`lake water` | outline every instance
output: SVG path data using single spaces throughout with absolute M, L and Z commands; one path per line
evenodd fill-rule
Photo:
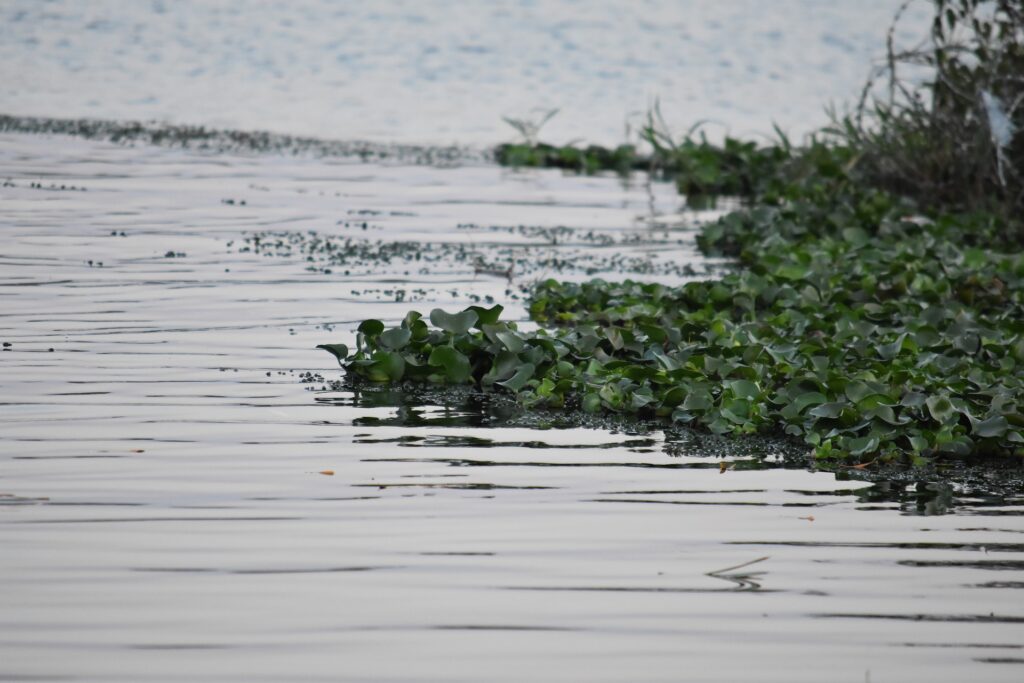
M 681 133 L 698 120 L 707 120 L 709 135 L 770 133 L 773 120 L 796 136 L 826 122 L 824 105 L 855 99 L 872 63 L 884 54 L 885 33 L 901 0 L 725 0 L 574 0 L 469 2 L 378 0 L 373 2 L 192 0 L 48 0 L 6 0 L 0 4 L 0 114 L 142 119 L 388 142 L 491 144 L 515 137 L 501 116 L 536 117 L 530 110 L 559 108 L 562 112 L 544 128 L 545 137 L 559 143 L 578 138 L 608 144 L 621 142 L 628 122 L 635 130 L 644 111 L 658 98 L 667 122 Z M 930 26 L 929 2 L 912 3 L 896 37 L 900 44 L 914 44 Z
M 0 230 L 0 339 L 10 344 L 0 355 L 0 676 L 3 680 L 602 681 L 853 681 L 1020 680 L 1024 619 L 1019 601 L 1024 565 L 1024 498 L 977 488 L 839 481 L 831 474 L 757 465 L 741 450 L 724 458 L 669 454 L 664 435 L 488 426 L 488 411 L 472 401 L 449 404 L 327 387 L 341 372 L 315 344 L 350 340 L 354 325 L 366 317 L 399 318 L 408 308 L 457 307 L 491 296 L 521 320 L 518 286 L 550 274 L 578 278 L 613 254 L 620 266 L 670 282 L 692 277 L 673 266 L 706 267 L 692 245 L 694 216 L 679 215 L 672 187 L 542 172 L 516 173 L 485 165 L 440 168 L 130 147 L 60 137 L 0 135 Z M 327 263 L 317 240 L 344 240 L 363 260 Z M 481 264 L 520 263 L 511 276 L 479 271 Z M 420 262 L 391 244 L 423 243 Z M 310 370 L 324 379 L 299 381 Z
M 859 472 L 828 474 L 762 457 L 755 443 L 719 449 L 656 429 L 561 428 L 556 418 L 508 419 L 503 407 L 478 396 L 371 390 L 340 384 L 341 370 L 316 344 L 351 341 L 359 321 L 495 301 L 526 326 L 523 295 L 538 278 L 634 277 L 678 284 L 728 267 L 698 254 L 694 230 L 714 213 L 686 213 L 669 184 L 502 169 L 471 159 L 441 166 L 305 154 L 218 152 L 0 132 L 0 568 L 0 681 L 747 681 L 810 682 L 1019 681 L 1024 671 L 1024 496 L 1019 485 L 978 474 L 934 480 L 865 481 Z M 826 88 L 848 91 L 895 3 L 752 3 L 653 3 L 617 22 L 622 5 L 587 3 L 465 5 L 466 17 L 418 3 L 300 4 L 16 2 L 0 4 L 0 112 L 137 117 L 386 141 L 487 143 L 504 134 L 495 118 L 511 103 L 534 106 L 519 70 L 524 54 L 574 98 L 550 130 L 610 138 L 625 111 L 599 98 L 606 80 L 625 108 L 644 96 L 643 68 L 624 57 L 670 35 L 664 16 L 698 17 L 690 35 L 713 36 L 704 65 L 671 70 L 672 83 L 732 83 L 718 112 L 738 128 L 791 110 L 795 126 L 810 126 Z M 347 101 L 388 68 L 400 73 L 427 40 L 438 40 L 439 85 L 422 88 L 422 109 L 408 105 L 420 82 Z M 798 60 L 786 104 L 768 95 L 763 75 L 734 73 L 715 51 L 732 51 L 768 71 L 775 60 Z M 537 28 L 556 21 L 587 56 L 578 80 L 566 60 L 569 48 L 539 36 Z M 606 47 L 622 75 L 598 74 L 595 45 L 611 24 L 623 32 Z M 329 89 L 345 50 L 361 51 L 351 82 Z M 778 29 L 783 47 L 773 51 L 755 37 Z M 331 106 L 348 118 L 340 132 L 325 124 Z M 452 70 L 479 90 L 473 98 L 454 87 Z M 498 41 L 492 25 L 501 19 L 514 41 Z M 297 80 L 325 53 L 320 75 Z M 818 39 L 829 31 L 854 47 Z M 154 95 L 132 104 L 140 88 Z

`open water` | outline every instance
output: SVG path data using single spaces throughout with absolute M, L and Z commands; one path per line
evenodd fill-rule
M 358 390 L 333 383 L 342 372 L 316 344 L 351 340 L 358 321 L 493 301 L 526 325 L 522 295 L 537 278 L 634 277 L 676 283 L 720 270 L 695 250 L 694 230 L 715 214 L 684 213 L 672 186 L 631 179 L 510 171 L 474 161 L 446 167 L 274 153 L 215 152 L 4 132 L 0 137 L 0 595 L 0 681 L 703 681 L 854 682 L 1019 681 L 1024 671 L 1024 494 L 998 479 L 868 481 L 763 460 L 742 446 L 707 453 L 656 430 L 575 429 L 505 419 L 481 398 Z M 608 141 L 620 131 L 624 113 L 656 91 L 678 119 L 708 112 L 739 130 L 785 118 L 798 130 L 811 126 L 823 96 L 850 92 L 895 2 L 647 3 L 623 16 L 621 3 L 426 4 L 12 2 L 0 3 L 0 112 L 49 116 L 133 117 L 344 138 L 488 144 L 504 135 L 498 116 L 517 106 L 562 106 L 551 132 Z

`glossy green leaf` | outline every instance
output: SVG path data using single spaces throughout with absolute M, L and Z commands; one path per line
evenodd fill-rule
M 433 349 L 427 362 L 432 366 L 443 368 L 446 380 L 452 383 L 465 383 L 471 378 L 471 368 L 468 358 L 463 354 L 452 347 L 442 346 Z
M 972 428 L 972 434 L 980 438 L 995 438 L 1004 436 L 1009 429 L 1009 424 L 1006 418 L 1000 415 L 984 420 L 973 423 Z
M 506 380 L 495 383 L 514 392 L 522 391 L 533 377 L 535 370 L 535 366 L 531 363 L 525 363 L 519 367 L 513 376 Z
M 926 399 L 926 405 L 931 417 L 940 423 L 944 423 L 950 420 L 955 413 L 953 406 L 947 397 L 943 396 L 931 396 Z
M 485 325 L 490 325 L 497 324 L 504 307 L 498 304 L 496 304 L 488 309 L 480 306 L 470 306 L 465 310 L 477 313 L 477 319 L 474 325 L 479 328 Z
M 364 321 L 358 326 L 357 331 L 369 337 L 375 337 L 381 334 L 385 330 L 385 325 L 379 320 L 373 319 L 369 319 Z
M 471 309 L 465 310 L 459 313 L 453 314 L 448 313 L 441 309 L 434 309 L 430 314 L 430 320 L 432 324 L 445 331 L 454 334 L 465 334 L 475 325 L 478 319 L 477 312 Z
M 349 351 L 347 345 L 343 344 L 320 344 L 316 348 L 325 350 L 332 354 L 338 361 L 340 365 L 344 365 L 344 361 L 347 359 Z
M 403 357 L 399 353 L 395 352 L 378 351 L 373 354 L 371 358 L 372 363 L 369 367 L 368 376 L 372 381 L 385 382 L 397 382 L 402 379 L 405 369 L 405 362 Z
M 412 338 L 412 331 L 406 328 L 400 327 L 390 329 L 385 331 L 380 334 L 380 344 L 385 347 L 394 350 L 399 350 L 407 346 Z

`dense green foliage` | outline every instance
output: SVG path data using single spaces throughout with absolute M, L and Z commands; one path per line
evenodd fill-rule
M 832 133 L 846 145 L 856 149 L 858 170 L 868 182 L 914 198 L 923 206 L 934 208 L 984 209 L 1008 218 L 1024 211 L 1024 136 L 1014 134 L 1024 128 L 1024 5 L 1018 0 L 934 0 L 935 14 L 928 37 L 923 43 L 906 49 L 894 44 L 895 22 L 889 33 L 887 58 L 871 77 L 854 112 L 836 118 Z M 923 81 L 916 80 L 922 69 L 933 75 Z M 1017 229 L 1020 222 L 1007 221 L 1006 228 Z
M 356 352 L 334 348 L 350 372 L 374 381 L 476 382 L 482 386 L 515 392 L 526 406 L 578 405 L 584 409 L 653 414 L 718 433 L 779 433 L 806 440 L 820 457 L 847 456 L 858 458 L 1013 453 L 1024 443 L 1022 364 L 1024 360 L 1024 320 L 1021 295 L 1024 258 L 966 246 L 965 229 L 973 234 L 979 226 L 951 221 L 935 224 L 902 219 L 904 207 L 881 194 L 835 209 L 820 233 L 796 234 L 819 205 L 809 204 L 737 212 L 706 229 L 704 245 L 738 254 L 746 268 L 715 282 L 698 282 L 674 289 L 655 284 L 591 282 L 581 285 L 547 281 L 537 288 L 530 307 L 532 318 L 551 327 L 529 335 L 498 319 L 501 308 L 470 308 L 456 315 L 433 311 L 430 326 L 416 313 L 410 313 L 398 328 L 386 329 L 378 320 L 362 323 Z
M 517 167 L 542 167 L 561 168 L 589 174 L 609 170 L 621 173 L 627 173 L 633 170 L 642 170 L 650 166 L 650 159 L 637 154 L 635 147 L 631 145 L 622 145 L 616 148 L 607 148 L 599 146 L 577 147 L 572 145 L 556 146 L 544 143 L 501 144 L 495 149 L 495 160 L 502 165 Z
M 726 137 L 721 144 L 712 143 L 704 136 L 688 135 L 676 143 L 649 125 L 644 136 L 651 142 L 652 152 L 639 156 L 634 147 L 626 145 L 611 149 L 594 146 L 583 148 L 572 146 L 557 147 L 542 143 L 505 144 L 496 148 L 496 160 L 504 165 L 559 168 L 587 173 L 603 171 L 628 172 L 632 170 L 645 170 L 660 178 L 673 179 L 690 206 L 700 208 L 713 204 L 716 198 L 725 196 L 771 204 L 794 198 L 794 192 L 806 194 L 812 187 L 844 178 L 857 159 L 850 147 L 812 138 L 805 147 L 794 148 L 781 133 L 779 144 L 767 145 Z
M 502 162 L 583 170 L 649 168 L 673 178 L 692 204 L 723 193 L 744 199 L 744 208 L 704 227 L 697 241 L 706 253 L 733 257 L 740 267 L 719 280 L 670 287 L 632 282 L 541 283 L 532 294 L 530 315 L 545 328 L 528 334 L 499 319 L 501 308 L 472 307 L 454 315 L 435 309 L 428 322 L 414 311 L 395 329 L 373 319 L 360 325 L 355 352 L 340 345 L 325 346 L 351 374 L 377 382 L 418 381 L 461 384 L 514 393 L 525 406 L 633 413 L 724 434 L 764 433 L 802 440 L 822 459 L 917 461 L 931 458 L 1024 455 L 1024 258 L 1017 241 L 1019 217 L 965 197 L 977 187 L 928 198 L 884 177 L 867 157 L 881 153 L 853 133 L 792 147 L 782 135 L 775 146 L 726 139 L 722 146 L 688 135 L 679 143 L 657 130 L 653 115 L 645 134 L 654 152 L 641 159 L 633 149 L 557 148 L 530 142 L 498 149 Z M 970 16 L 977 2 L 938 0 L 940 37 Z M 981 181 L 982 193 L 1006 204 L 991 178 Z M 998 12 L 992 29 L 973 27 L 976 32 L 1003 30 Z
M 372 381 L 462 383 L 515 393 L 526 407 L 566 407 L 654 415 L 721 434 L 769 433 L 805 440 L 820 457 L 907 459 L 1017 453 L 1024 441 L 1024 298 L 1024 255 L 1000 248 L 1001 222 L 988 214 L 923 217 L 913 203 L 864 184 L 850 170 L 848 149 L 820 144 L 775 153 L 771 168 L 752 185 L 750 205 L 706 226 L 698 239 L 704 251 L 736 257 L 741 268 L 717 281 L 692 283 L 676 288 L 630 282 L 571 284 L 548 281 L 535 288 L 530 306 L 531 317 L 548 328 L 528 335 L 499 320 L 500 308 L 472 307 L 456 315 L 434 310 L 428 323 L 417 313 L 410 313 L 399 327 L 388 329 L 378 320 L 361 324 L 356 349 L 330 348 L 350 372 Z

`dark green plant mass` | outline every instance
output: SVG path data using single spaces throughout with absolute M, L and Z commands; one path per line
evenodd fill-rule
M 526 408 L 574 408 L 651 416 L 720 434 L 772 434 L 806 442 L 820 459 L 917 461 L 941 457 L 1021 456 L 1024 450 L 1024 257 L 1019 248 L 1020 221 L 1006 207 L 1016 201 L 994 175 L 978 181 L 990 203 L 977 201 L 978 184 L 929 196 L 880 172 L 881 137 L 904 135 L 882 118 L 870 145 L 854 129 L 794 147 L 785 140 L 767 147 L 730 140 L 719 146 L 688 135 L 680 144 L 656 130 L 653 115 L 646 134 L 654 152 L 639 162 L 634 150 L 577 150 L 585 160 L 562 164 L 566 151 L 536 144 L 498 152 L 508 162 L 589 168 L 591 158 L 605 168 L 648 166 L 674 178 L 689 199 L 726 194 L 741 197 L 744 207 L 703 228 L 697 240 L 706 253 L 734 257 L 738 268 L 720 279 L 674 287 L 635 282 L 541 283 L 532 292 L 529 313 L 543 328 L 529 334 L 500 319 L 501 307 L 472 307 L 454 314 L 435 309 L 427 320 L 413 311 L 395 328 L 372 319 L 359 326 L 356 348 L 324 345 L 354 375 L 375 382 L 408 381 L 474 385 L 515 394 Z M 973 25 L 974 32 L 1003 31 L 1000 12 L 1015 4 L 937 1 L 939 38 L 990 4 L 996 9 L 991 30 Z M 991 154 L 1013 155 L 1022 138 L 1018 136 Z M 933 107 L 952 107 L 941 95 Z M 1017 177 L 1003 169 L 1006 184 Z M 1016 103 L 1005 110 L 1016 117 Z

